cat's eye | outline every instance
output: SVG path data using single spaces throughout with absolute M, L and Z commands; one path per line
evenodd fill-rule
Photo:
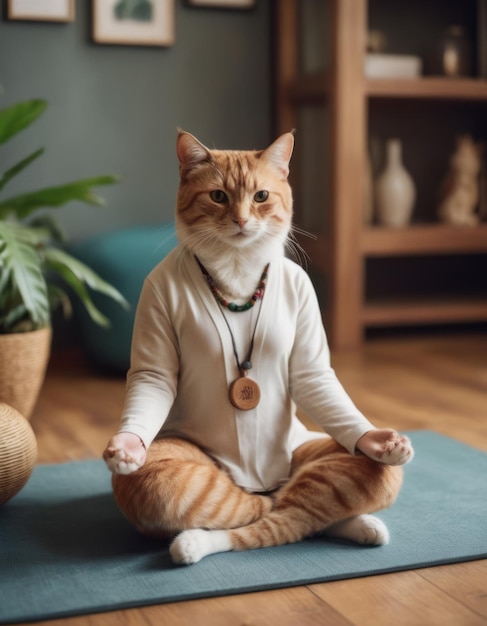
M 257 192 L 256 192 L 254 196 L 254 201 L 258 203 L 262 203 L 266 201 L 267 200 L 269 196 L 269 192 L 266 190 L 261 190 Z
M 210 196 L 213 201 L 220 204 L 221 203 L 225 203 L 228 201 L 228 197 L 226 193 L 222 190 L 221 189 L 217 189 L 210 192 Z

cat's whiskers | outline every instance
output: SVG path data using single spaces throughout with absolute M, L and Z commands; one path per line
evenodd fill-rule
M 303 248 L 293 240 L 289 239 L 286 243 L 286 250 L 291 258 L 292 258 L 302 267 L 306 270 L 308 270 L 310 261 L 311 260 L 309 256 Z
M 209 225 L 205 227 L 201 227 L 201 225 L 197 231 L 192 231 L 184 226 L 179 226 L 176 221 L 176 230 L 179 240 L 188 248 L 196 251 L 203 247 L 209 246 L 218 240 L 217 235 L 213 226 Z
M 186 248 L 198 254 L 198 251 L 202 249 L 211 249 L 215 245 L 216 237 L 214 229 L 210 227 L 204 229 L 200 228 L 197 232 L 190 232 L 187 227 L 180 225 L 176 220 L 176 234 L 182 246 L 179 250 L 179 256 L 184 256 L 184 251 Z
M 317 240 L 318 236 L 313 233 L 312 233 L 293 223 L 291 227 L 291 230 L 293 234 L 295 233 L 304 236 L 313 240 Z
M 286 248 L 291 255 L 295 258 L 295 260 L 307 270 L 311 261 L 311 258 L 299 241 L 297 234 L 313 240 L 317 240 L 317 236 L 295 224 L 292 224 L 288 236 L 286 243 Z
M 175 234 L 173 230 L 174 225 L 174 221 L 156 230 L 162 235 L 164 235 L 155 249 L 153 253 L 156 253 L 164 247 L 165 247 L 167 243 L 172 242 L 176 244 L 175 238 Z

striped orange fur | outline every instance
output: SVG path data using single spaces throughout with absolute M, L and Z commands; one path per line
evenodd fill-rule
M 116 501 L 131 522 L 144 534 L 161 537 L 173 536 L 182 530 L 193 528 L 220 529 L 236 527 L 253 523 L 271 510 L 272 502 L 269 497 L 251 494 L 236 486 L 229 476 L 219 469 L 210 457 L 193 444 L 184 440 L 168 438 L 156 441 L 150 446 L 146 463 L 137 472 L 127 475 L 113 474 L 113 485 Z
M 213 460 L 196 446 L 188 441 L 168 438 L 156 441 L 150 446 L 146 463 L 134 473 L 127 475 L 113 474 L 113 487 L 116 501 L 129 520 L 143 533 L 155 537 L 170 538 L 187 529 L 228 530 L 232 550 L 244 550 L 295 542 L 329 527 L 343 520 L 389 507 L 397 497 L 402 481 L 402 468 L 378 463 L 365 456 L 353 457 L 333 440 L 314 440 L 303 445 L 294 452 L 290 479 L 285 485 L 270 495 L 263 495 L 248 493 L 236 485 L 227 474 L 217 467 Z

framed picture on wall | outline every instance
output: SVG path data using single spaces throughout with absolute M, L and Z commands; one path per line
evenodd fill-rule
M 171 46 L 174 42 L 174 0 L 93 0 L 93 39 L 96 43 L 107 44 L 149 46 Z
M 7 19 L 14 20 L 44 21 L 61 22 L 72 22 L 75 18 L 75 0 L 44 0 L 40 3 L 39 0 L 8 0 L 7 7 Z
M 188 5 L 196 7 L 210 7 L 217 8 L 240 9 L 249 9 L 255 6 L 255 0 L 188 0 Z

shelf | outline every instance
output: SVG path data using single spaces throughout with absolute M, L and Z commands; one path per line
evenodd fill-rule
M 422 98 L 479 101 L 487 101 L 487 80 L 477 79 L 457 79 L 424 77 L 415 79 L 365 79 L 365 94 L 371 97 L 406 98 Z
M 487 299 L 455 299 L 451 298 L 443 300 L 419 301 L 410 300 L 406 301 L 367 303 L 362 310 L 362 321 L 367 327 L 379 326 L 410 325 L 473 322 L 482 322 L 487 321 Z
M 366 256 L 375 257 L 401 256 L 422 254 L 424 255 L 482 253 L 487 252 L 487 223 L 474 227 L 460 227 L 437 224 L 431 225 L 421 225 L 402 228 L 370 227 L 364 230 L 361 237 L 361 250 Z
M 364 79 L 364 94 L 369 97 L 398 98 L 437 99 L 479 101 L 487 101 L 487 80 L 481 79 L 456 79 L 423 77 L 415 79 Z M 325 72 L 298 77 L 291 85 L 289 89 L 289 96 L 295 102 L 323 102 L 330 93 L 330 81 Z

